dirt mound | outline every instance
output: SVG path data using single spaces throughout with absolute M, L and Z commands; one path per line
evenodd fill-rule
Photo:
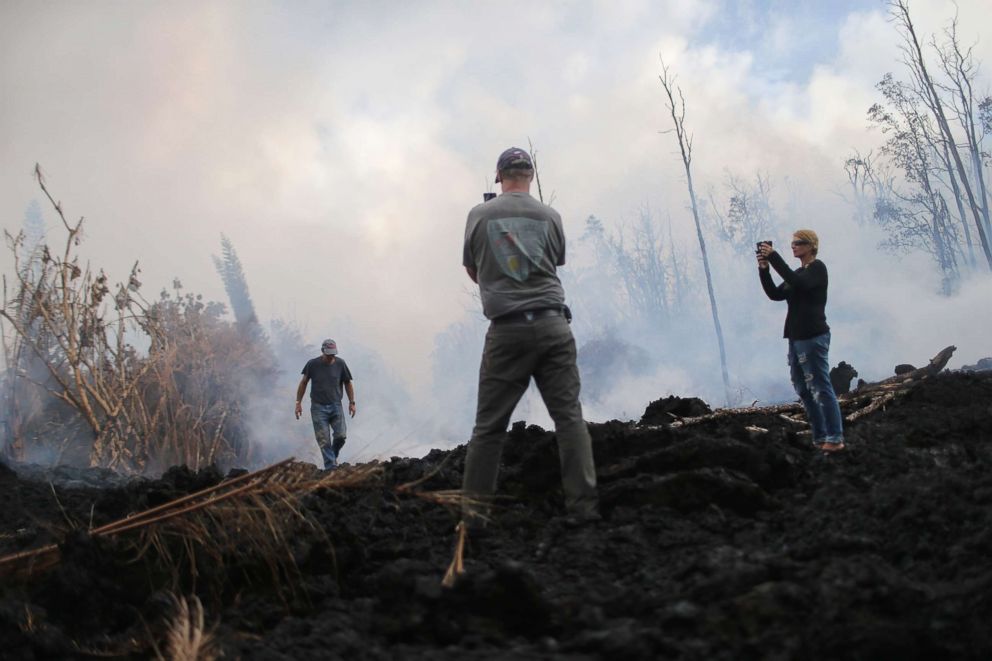
M 218 643 L 228 658 L 484 659 L 497 658 L 879 659 L 990 658 L 992 644 L 992 373 L 952 373 L 927 379 L 913 391 L 849 426 L 847 452 L 823 458 L 785 419 L 758 413 L 675 428 L 614 422 L 592 425 L 604 520 L 576 528 L 563 514 L 555 434 L 517 423 L 505 449 L 492 530 L 486 537 L 468 539 L 465 574 L 451 590 L 439 584 L 452 555 L 455 512 L 395 488 L 421 480 L 415 491 L 439 492 L 459 488 L 465 448 L 386 462 L 379 480 L 356 489 L 314 492 L 303 501 L 306 511 L 321 523 L 329 538 L 301 535 L 292 548 L 303 590 L 280 594 L 245 566 L 225 568 L 226 589 L 202 595 Z M 5 582 L 0 600 L 0 645 L 11 658 L 68 658 L 92 652 L 145 659 L 170 605 L 160 577 L 108 540 L 64 533 L 72 520 L 85 528 L 216 482 L 220 474 L 177 469 L 162 477 L 97 490 L 81 480 L 53 486 L 0 469 L 2 549 L 5 553 L 63 538 L 61 566 L 26 583 Z

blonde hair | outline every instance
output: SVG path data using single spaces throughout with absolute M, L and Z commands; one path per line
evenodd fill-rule
M 801 229 L 794 232 L 793 236 L 800 240 L 808 242 L 814 255 L 818 253 L 819 240 L 815 231 L 808 229 Z

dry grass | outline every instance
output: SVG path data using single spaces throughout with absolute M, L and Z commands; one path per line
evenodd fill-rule
M 314 466 L 288 459 L 267 468 L 235 478 L 89 531 L 92 536 L 114 539 L 135 552 L 135 560 L 145 562 L 150 569 L 148 576 L 156 587 L 179 593 L 220 595 L 232 573 L 241 570 L 249 581 L 258 580 L 270 585 L 286 605 L 290 596 L 307 597 L 301 586 L 303 577 L 294 560 L 294 539 L 316 536 L 333 557 L 333 546 L 321 525 L 304 507 L 304 498 L 320 490 L 341 490 L 366 486 L 380 479 L 384 469 L 377 463 L 345 467 L 330 472 L 318 471 Z M 84 654 L 95 656 L 147 655 L 154 649 L 154 658 L 175 660 L 216 659 L 222 654 L 213 634 L 213 627 L 207 627 L 200 597 L 174 598 L 174 612 L 167 622 L 164 636 L 125 641 L 114 649 L 78 648 Z M 30 580 L 61 562 L 58 544 L 0 557 L 0 577 Z M 27 608 L 17 625 L 28 634 L 37 628 L 36 615 Z
M 189 598 L 174 598 L 175 612 L 169 621 L 165 639 L 165 654 L 153 643 L 157 658 L 161 661 L 212 661 L 220 657 L 221 653 L 213 634 L 213 628 L 206 629 L 204 610 L 199 598 L 194 595 Z
M 456 541 L 453 559 L 442 580 L 442 587 L 450 588 L 454 586 L 458 578 L 465 572 L 463 556 L 467 533 L 466 527 L 464 522 L 460 522 L 456 528 Z
M 303 532 L 320 537 L 330 550 L 331 544 L 323 528 L 303 507 L 302 500 L 313 491 L 356 488 L 378 480 L 383 468 L 375 463 L 322 472 L 310 465 L 288 459 L 256 472 L 243 475 L 173 501 L 91 530 L 90 535 L 117 538 L 134 550 L 136 559 L 145 561 L 171 582 L 170 588 L 175 591 L 181 588 L 197 589 L 203 568 L 209 567 L 211 577 L 223 578 L 232 564 L 242 567 L 263 567 L 269 579 L 283 598 L 295 593 L 301 577 L 294 559 L 293 540 Z M 29 578 L 57 565 L 60 559 L 58 546 L 54 544 L 0 558 L 0 575 Z
M 320 538 L 325 548 L 333 549 L 324 529 L 302 506 L 302 500 L 307 494 L 319 489 L 346 489 L 366 485 L 380 474 L 381 467 L 374 465 L 345 468 L 322 474 L 306 463 L 290 462 L 280 464 L 250 480 L 235 484 L 220 492 L 213 492 L 191 502 L 181 503 L 175 510 L 158 513 L 150 522 L 127 525 L 116 530 L 115 535 L 130 529 L 140 532 L 134 543 L 139 558 L 151 558 L 157 567 L 166 567 L 173 580 L 173 589 L 179 589 L 184 578 L 190 589 L 197 589 L 202 567 L 210 567 L 211 576 L 224 576 L 232 564 L 242 568 L 262 565 L 269 582 L 284 601 L 297 594 L 302 577 L 295 561 L 293 540 L 304 534 Z
M 35 619 L 35 613 L 26 603 L 24 606 L 24 619 L 18 623 L 18 627 L 22 632 L 30 634 L 34 633 L 37 627 L 37 623 Z

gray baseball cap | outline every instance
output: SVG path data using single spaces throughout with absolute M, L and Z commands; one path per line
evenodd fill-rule
M 503 152 L 500 156 L 497 163 L 497 173 L 495 181 L 497 184 L 501 182 L 500 172 L 513 169 L 526 170 L 533 170 L 533 163 L 530 155 L 527 151 L 520 148 L 512 147 Z
M 330 356 L 339 354 L 336 343 L 333 339 L 327 339 L 322 342 L 321 349 L 322 354 Z

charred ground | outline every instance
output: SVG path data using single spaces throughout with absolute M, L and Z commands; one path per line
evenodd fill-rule
M 465 447 L 385 463 L 377 479 L 357 488 L 315 491 L 302 504 L 327 534 L 298 534 L 292 542 L 298 585 L 277 590 L 261 568 L 231 557 L 221 564 L 202 557 L 184 577 L 167 576 L 117 543 L 80 532 L 221 481 L 220 472 L 173 469 L 157 480 L 125 481 L 108 472 L 0 468 L 0 552 L 10 553 L 59 541 L 62 558 L 57 567 L 24 580 L 5 579 L 0 606 L 0 646 L 6 658 L 59 658 L 104 655 L 141 658 L 151 655 L 172 606 L 166 590 L 200 593 L 217 643 L 227 658 L 297 659 L 302 658 L 542 658 L 871 659 L 990 658 L 992 647 L 992 373 L 942 373 L 847 428 L 848 452 L 823 458 L 793 424 L 776 415 L 750 414 L 673 429 L 664 425 L 667 413 L 697 415 L 704 403 L 674 398 L 653 403 L 641 424 L 614 422 L 592 425 L 604 520 L 574 529 L 563 516 L 554 434 L 515 424 L 505 450 L 492 533 L 467 543 L 467 571 L 451 590 L 439 583 L 452 555 L 455 512 L 395 488 L 425 478 L 414 491 L 439 492 L 459 488 Z

